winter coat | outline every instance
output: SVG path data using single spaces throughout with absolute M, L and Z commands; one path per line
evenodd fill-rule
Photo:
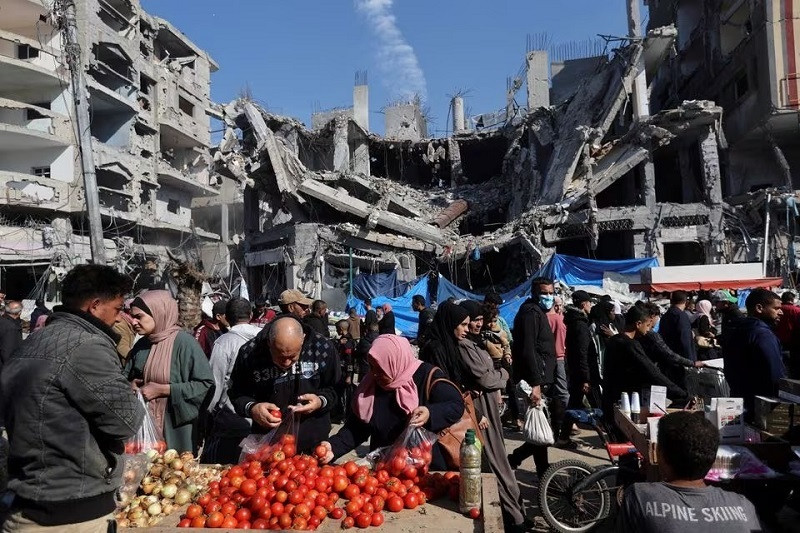
M 7 362 L 0 378 L 0 398 L 10 444 L 8 488 L 16 494 L 15 508 L 23 511 L 27 517 L 41 525 L 53 526 L 93 520 L 115 510 L 114 493 L 120 485 L 122 470 L 120 460 L 125 442 L 140 428 L 145 411 L 121 371 L 114 333 L 108 326 L 86 313 L 57 307 L 48 326 L 30 335 Z
M 315 332 L 321 335 L 326 338 L 330 338 L 330 331 L 328 327 L 328 321 L 327 317 L 322 317 L 312 314 L 308 314 L 303 320 L 304 324 L 311 328 Z
M 696 359 L 695 345 L 692 330 L 692 325 L 688 316 L 685 312 L 674 306 L 669 308 L 660 321 L 659 332 L 670 349 L 684 357 L 693 361 L 697 360 Z
M 12 318 L 9 316 L 4 315 L 0 317 L 0 369 L 2 369 L 2 365 L 9 360 L 12 354 L 22 342 L 22 321 L 18 318 Z
M 566 358 L 568 370 L 568 380 L 571 386 L 579 386 L 585 383 L 600 384 L 599 358 L 591 334 L 588 315 L 578 308 L 568 306 L 565 312 L 564 319 L 566 327 Z
M 755 395 L 777 396 L 779 380 L 787 375 L 783 362 L 780 343 L 777 337 L 765 322 L 755 317 L 746 317 L 741 319 L 724 334 L 722 343 L 725 377 L 730 387 L 731 397 L 740 397 L 744 399 L 746 415 L 752 416 Z
M 239 416 L 250 417 L 250 408 L 257 402 L 271 402 L 284 411 L 288 406 L 297 404 L 297 398 L 304 394 L 315 394 L 323 398 L 323 407 L 301 419 L 298 440 L 298 452 L 308 453 L 321 441 L 327 439 L 331 429 L 330 412 L 337 402 L 336 387 L 340 379 L 340 364 L 336 347 L 327 339 L 303 325 L 305 336 L 298 361 L 287 370 L 280 368 L 273 363 L 269 347 L 269 331 L 276 321 L 269 324 L 254 338 L 242 346 L 231 374 L 228 395 Z M 253 424 L 253 432 L 267 432 L 268 428 Z
M 556 356 L 555 351 L 555 340 L 546 315 L 539 305 L 537 301 L 531 298 L 524 302 L 514 320 L 513 334 L 514 340 L 512 345 L 513 373 L 515 381 L 524 380 L 532 386 L 551 384 L 555 381 Z

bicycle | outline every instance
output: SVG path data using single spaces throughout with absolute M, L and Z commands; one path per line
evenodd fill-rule
M 598 409 L 567 410 L 565 414 L 578 424 L 591 426 L 598 434 L 609 456 L 610 465 L 594 467 L 583 461 L 570 459 L 551 464 L 539 482 L 539 502 L 544 519 L 553 530 L 563 533 L 582 533 L 590 530 L 611 515 L 612 508 L 617 509 L 621 504 L 624 490 L 635 481 L 643 481 L 644 477 L 641 473 L 641 456 L 631 442 L 611 443 L 607 432 L 602 425 L 602 410 Z

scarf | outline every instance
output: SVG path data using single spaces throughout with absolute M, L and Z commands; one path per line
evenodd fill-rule
M 711 302 L 707 300 L 700 300 L 696 305 L 696 313 L 695 313 L 698 318 L 701 316 L 706 316 L 709 320 L 710 325 L 713 327 L 714 325 L 714 321 L 711 314 L 712 306 Z
M 418 389 L 413 379 L 413 375 L 422 363 L 414 357 L 414 353 L 407 339 L 394 335 L 380 335 L 372 344 L 369 353 L 374 362 L 391 381 L 385 388 L 396 392 L 396 399 L 397 403 L 403 411 L 409 414 L 419 406 L 419 394 Z M 369 372 L 358 386 L 353 403 L 355 414 L 363 421 L 367 423 L 371 421 L 374 410 L 375 388 L 377 383 L 373 373 Z
M 433 321 L 427 331 L 428 341 L 423 348 L 422 355 L 424 360 L 440 368 L 453 383 L 462 384 L 463 364 L 454 329 L 470 315 L 462 306 L 449 302 L 445 302 L 439 306 Z
M 148 309 L 141 309 L 147 313 L 155 320 L 155 330 L 146 336 L 152 343 L 143 371 L 144 383 L 170 384 L 170 370 L 175 339 L 181 328 L 177 326 L 178 316 L 178 305 L 169 292 L 164 290 L 149 290 L 138 296 Z M 164 419 L 169 397 L 163 397 L 149 401 L 147 405 L 150 413 L 153 417 L 159 440 L 164 440 Z

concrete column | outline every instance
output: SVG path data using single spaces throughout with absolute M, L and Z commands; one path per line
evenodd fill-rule
M 642 196 L 645 206 L 652 209 L 655 208 L 656 202 L 655 177 L 654 164 L 650 161 L 649 161 L 641 165 L 641 167 L 638 171 L 641 185 Z
M 350 172 L 350 151 L 348 135 L 349 131 L 349 127 L 348 120 L 344 117 L 338 115 L 335 119 L 335 126 L 333 138 L 334 147 L 333 170 L 337 172 Z
M 721 187 L 721 172 L 720 168 L 717 133 L 713 127 L 709 126 L 707 130 L 700 136 L 698 147 L 702 164 L 703 200 L 712 206 L 709 218 L 709 241 L 707 247 L 707 263 L 718 264 L 724 261 L 724 250 L 725 234 L 723 228 L 723 205 Z
M 452 100 L 453 124 L 453 130 L 455 134 L 463 132 L 466 128 L 465 127 L 464 102 L 462 96 L 455 96 Z
M 369 131 L 369 85 L 355 85 L 353 91 L 353 113 L 355 122 L 366 131 Z
M 635 119 L 639 119 L 649 116 L 649 100 L 644 59 L 644 54 L 642 54 L 637 67 L 639 73 L 634 81 L 633 88 L 633 111 Z M 629 36 L 635 39 L 641 39 L 644 35 L 642 27 L 640 8 L 640 0 L 627 0 L 627 5 Z
M 229 209 L 227 203 L 222 203 L 220 206 L 220 215 L 221 219 L 220 234 L 221 239 L 224 244 L 230 244 L 229 214 Z
M 650 246 L 645 232 L 634 232 L 633 235 L 633 248 L 634 258 L 643 258 L 650 257 Z
M 367 136 L 363 134 L 359 128 L 351 125 L 350 130 L 350 143 L 352 147 L 352 168 L 354 172 L 370 177 L 371 168 L 370 163 L 369 144 L 369 140 Z
M 447 149 L 449 154 L 449 158 L 451 170 L 451 181 L 453 185 L 457 185 L 465 183 L 465 178 L 463 171 L 460 149 L 458 142 L 451 138 L 447 138 Z
M 549 68 L 548 51 L 530 51 L 527 56 L 527 101 L 528 109 L 531 110 L 541 107 L 550 107 Z

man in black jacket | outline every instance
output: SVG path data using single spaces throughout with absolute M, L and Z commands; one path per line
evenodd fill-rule
M 303 320 L 304 323 L 317 333 L 328 339 L 330 338 L 330 333 L 328 325 L 329 321 L 328 314 L 328 307 L 326 302 L 322 300 L 316 300 L 312 303 L 311 312 Z
M 640 306 L 635 305 L 626 313 L 626 327 L 624 332 L 613 337 L 607 342 L 604 363 L 602 406 L 604 418 L 609 427 L 615 427 L 613 411 L 614 404 L 620 399 L 622 392 L 639 392 L 652 385 L 666 386 L 669 399 L 686 401 L 687 395 L 685 391 L 666 377 L 646 355 L 639 341 L 644 336 L 651 330 L 651 321 L 647 310 Z
M 638 304 L 645 309 L 651 320 L 649 332 L 638 339 L 648 357 L 654 362 L 665 375 L 675 383 L 683 388 L 685 383 L 685 368 L 700 368 L 706 365 L 701 361 L 692 361 L 671 350 L 660 334 L 653 329 L 660 320 L 661 312 L 657 304 L 640 302 Z
M 49 325 L 31 334 L 6 363 L 0 378 L 0 398 L 10 444 L 8 487 L 16 496 L 3 528 L 4 532 L 52 530 L 67 533 L 105 533 L 114 519 L 115 493 L 120 486 L 122 471 L 120 459 L 125 443 L 141 426 L 145 410 L 122 374 L 112 325 L 119 319 L 125 295 L 130 289 L 131 281 L 110 267 L 98 265 L 80 265 L 69 272 L 62 281 L 62 306 L 56 308 Z
M 661 320 L 660 329 L 660 333 L 667 345 L 675 352 L 692 361 L 696 360 L 696 351 L 694 347 L 694 340 L 692 330 L 691 321 L 685 310 L 688 300 L 688 296 L 686 292 L 682 291 L 676 291 L 672 293 L 670 302 L 671 306 L 664 315 Z
M 284 418 L 288 416 L 290 410 L 300 417 L 298 441 L 298 452 L 309 453 L 320 442 L 327 439 L 331 429 L 330 413 L 337 401 L 336 386 L 340 379 L 340 362 L 335 346 L 330 341 L 301 323 L 295 316 L 283 315 L 271 322 L 253 339 L 242 346 L 230 378 L 228 395 L 238 415 L 253 419 L 253 432 L 266 432 L 279 426 L 282 419 L 272 415 L 269 411 L 280 410 Z
M 551 426 L 555 435 L 562 424 L 564 405 L 551 394 L 555 378 L 556 361 L 554 336 L 545 313 L 553 307 L 555 295 L 553 281 L 545 278 L 538 278 L 532 281 L 531 298 L 523 303 L 514 321 L 513 334 L 515 340 L 512 346 L 512 366 L 515 379 L 519 381 L 524 380 L 533 388 L 529 398 L 532 405 L 537 405 L 544 398 L 550 398 Z M 517 468 L 525 458 L 533 456 L 537 473 L 541 477 L 549 466 L 548 455 L 548 447 L 524 443 L 509 456 L 509 462 L 512 468 Z
M 569 398 L 568 409 L 583 409 L 584 396 L 588 401 L 590 406 L 596 408 L 600 406 L 600 382 L 599 361 L 590 330 L 588 315 L 592 307 L 591 297 L 586 291 L 579 290 L 572 293 L 572 306 L 568 306 L 565 311 L 566 337 L 566 358 L 568 369 L 568 382 Z M 560 446 L 571 446 L 569 439 L 572 421 L 566 417 L 560 433 Z
M 434 313 L 426 305 L 425 297 L 421 295 L 414 295 L 412 299 L 412 309 L 418 313 L 418 330 L 416 340 L 411 344 L 415 344 L 421 347 L 425 344 L 425 336 L 429 327 L 433 321 Z
M 20 317 L 23 309 L 22 303 L 15 301 L 7 301 L 5 304 L 5 314 L 0 317 L 0 369 L 10 359 L 11 355 L 22 342 L 22 322 Z

